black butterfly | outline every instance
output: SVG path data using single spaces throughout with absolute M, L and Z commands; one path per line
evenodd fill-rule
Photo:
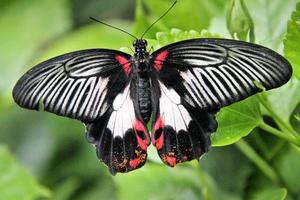
M 41 101 L 45 110 L 60 115 L 80 120 L 87 125 L 86 134 L 88 141 L 95 145 L 99 159 L 107 165 L 112 173 L 121 172 L 127 172 L 140 167 L 145 163 L 147 156 L 147 148 L 151 141 L 156 147 L 163 162 L 170 166 L 174 166 L 178 163 L 198 158 L 210 148 L 210 134 L 216 130 L 217 124 L 214 114 L 222 107 L 241 100 L 260 91 L 255 82 L 259 82 L 267 89 L 279 87 L 290 79 L 292 72 L 291 67 L 287 60 L 270 49 L 257 45 L 240 41 L 220 39 L 197 39 L 187 40 L 168 45 L 156 51 L 150 55 L 146 50 L 147 42 L 141 38 L 133 42 L 135 52 L 133 56 L 119 51 L 104 49 L 93 49 L 78 51 L 56 57 L 37 65 L 26 73 L 18 82 L 13 91 L 13 97 L 21 107 L 38 110 Z M 152 133 L 150 138 L 146 126 L 152 116 Z
M 287 60 L 275 52 L 262 46 L 235 40 L 217 39 L 192 39 L 170 44 L 150 54 L 146 51 L 147 41 L 143 39 L 136 39 L 133 44 L 135 51 L 133 56 L 119 51 L 106 49 L 90 49 L 73 52 L 56 57 L 39 64 L 27 72 L 17 83 L 13 91 L 13 96 L 16 103 L 25 108 L 38 110 L 41 102 L 45 110 L 59 115 L 81 120 L 86 126 L 86 135 L 89 142 L 95 145 L 98 157 L 102 161 L 108 166 L 111 173 L 126 172 L 139 168 L 146 162 L 147 154 L 147 148 L 151 142 L 157 149 L 159 155 L 163 162 L 172 167 L 179 163 L 199 158 L 203 153 L 207 152 L 210 146 L 210 136 L 217 128 L 215 115 L 221 107 L 234 103 L 261 91 L 257 86 L 257 81 L 266 89 L 278 88 L 290 79 L 292 72 L 291 66 Z M 152 125 L 150 137 L 146 125 L 150 120 Z

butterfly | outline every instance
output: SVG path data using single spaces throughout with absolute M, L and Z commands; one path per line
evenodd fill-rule
M 261 91 L 258 83 L 268 90 L 282 86 L 289 80 L 292 74 L 292 67 L 285 58 L 272 50 L 262 46 L 237 40 L 204 38 L 186 40 L 167 45 L 155 51 L 151 55 L 147 50 L 147 41 L 141 38 L 133 41 L 134 54 L 130 55 L 120 51 L 108 49 L 90 49 L 71 52 L 45 61 L 32 68 L 19 79 L 13 90 L 13 97 L 16 103 L 22 107 L 29 109 L 39 110 L 42 104 L 44 110 L 63 116 L 79 120 L 86 125 L 86 139 L 95 146 L 98 158 L 107 165 L 111 173 L 127 172 L 140 168 L 145 164 L 147 157 L 147 148 L 152 143 L 155 147 L 162 161 L 167 165 L 173 167 L 178 163 L 197 159 L 209 150 L 211 143 L 210 136 L 217 128 L 216 113 L 223 107 L 242 100 Z M 150 131 L 146 127 L 149 122 L 151 126 Z
M 288 61 L 277 53 L 265 47 L 245 42 L 225 39 L 191 39 L 171 44 L 154 51 L 151 55 L 146 51 L 147 41 L 143 39 L 136 39 L 133 44 L 135 51 L 133 56 L 119 51 L 107 49 L 88 49 L 65 54 L 40 63 L 23 75 L 14 88 L 13 95 L 15 102 L 25 108 L 38 110 L 42 102 L 45 110 L 53 113 L 82 121 L 86 126 L 86 136 L 89 142 L 95 145 L 98 157 L 102 161 L 108 166 L 111 173 L 126 172 L 136 169 L 144 165 L 147 157 L 147 147 L 151 143 L 155 146 L 162 161 L 169 166 L 199 158 L 203 153 L 207 152 L 210 146 L 210 136 L 217 128 L 215 114 L 223 107 L 246 98 L 261 91 L 256 82 L 260 83 L 266 89 L 276 88 L 287 82 L 291 77 L 292 69 Z M 151 137 L 145 125 L 151 120 Z

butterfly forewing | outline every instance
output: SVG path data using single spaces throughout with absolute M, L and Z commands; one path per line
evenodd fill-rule
M 31 109 L 39 109 L 41 102 L 45 110 L 56 114 L 73 118 L 83 121 L 92 121 L 103 115 L 112 103 L 113 100 L 122 88 L 123 89 L 128 81 L 128 77 L 131 72 L 130 63 L 130 55 L 118 51 L 101 49 L 93 49 L 89 50 L 84 50 L 70 53 L 57 57 L 53 58 L 38 65 L 27 72 L 17 83 L 13 91 L 13 96 L 15 100 L 20 106 Z
M 255 94 L 261 90 L 257 85 L 260 84 L 267 89 L 279 87 L 288 81 L 292 73 L 292 69 L 288 61 L 274 51 L 261 46 L 240 41 L 219 39 L 193 39 L 172 44 L 158 50 L 152 54 L 152 64 L 160 79 L 167 87 L 172 87 L 188 102 L 204 110 L 214 110 L 233 103 Z

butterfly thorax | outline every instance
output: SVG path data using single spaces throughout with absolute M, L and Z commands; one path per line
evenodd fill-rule
M 147 42 L 146 40 L 142 39 L 138 39 L 134 41 L 133 44 L 133 45 L 135 49 L 135 54 L 143 53 L 146 52 Z
M 142 118 L 145 123 L 146 123 L 150 120 L 152 109 L 151 98 L 150 79 L 149 71 L 150 73 L 149 64 L 149 54 L 146 50 L 147 44 L 146 40 L 140 39 L 134 41 L 133 45 L 135 48 L 135 53 L 133 56 L 133 67 L 136 79 L 136 91 L 138 102 L 139 110 Z
M 149 68 L 149 54 L 146 49 L 147 45 L 147 41 L 143 39 L 138 39 L 133 42 L 134 49 L 135 47 L 135 52 L 133 56 L 134 67 L 134 71 L 137 73 L 139 73 L 139 75 L 143 77 L 148 76 Z

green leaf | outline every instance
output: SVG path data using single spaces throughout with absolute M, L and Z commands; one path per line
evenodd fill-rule
M 256 43 L 272 48 L 273 50 L 277 50 L 281 51 L 284 35 L 286 31 L 287 26 L 286 25 L 291 13 L 295 6 L 297 0 L 253 0 L 244 2 L 247 7 L 255 25 L 255 33 Z
M 156 45 L 154 45 L 154 49 L 157 49 L 168 44 L 176 42 L 183 40 L 197 38 L 216 38 L 220 37 L 219 35 L 212 33 L 206 30 L 203 30 L 200 32 L 194 30 L 184 31 L 180 29 L 174 28 L 173 28 L 168 32 L 158 32 L 156 35 Z
M 262 122 L 262 117 L 260 112 L 259 105 L 257 98 L 255 96 L 221 109 L 220 113 L 217 116 L 217 120 L 219 124 L 217 131 L 213 134 L 212 141 L 212 146 L 222 146 L 232 144 L 236 142 L 243 137 L 247 135 L 256 127 Z
M 288 28 L 286 38 L 284 41 L 284 53 L 285 55 L 291 63 L 293 67 L 294 72 L 294 76 L 300 79 L 300 59 L 299 55 L 300 49 L 300 1 L 299 3 L 298 1 L 296 10 L 292 13 L 292 16 L 288 23 Z
M 25 1 L 17 0 L 8 4 L 3 8 L 1 8 L 0 17 L 0 58 L 1 56 L 0 63 L 1 68 L 0 79 L 0 92 L 6 97 L 11 96 L 12 87 L 16 80 L 23 71 L 22 69 L 37 56 L 40 52 L 39 50 L 45 47 L 49 41 L 62 34 L 68 30 L 71 26 L 69 10 L 68 9 L 68 1 L 66 0 L 59 1 L 55 3 L 51 0 L 45 0 L 42 2 L 35 0 L 29 0 Z
M 51 194 L 49 190 L 39 184 L 35 179 L 25 168 L 21 166 L 14 160 L 12 156 L 4 146 L 0 144 L 0 189 L 1 199 L 10 200 L 20 199 L 24 199 L 28 200 L 35 199 L 39 197 L 50 197 Z
M 261 190 L 255 193 L 251 199 L 252 200 L 285 200 L 287 195 L 287 189 L 283 188 L 276 188 L 278 189 L 271 188 L 273 189 L 269 189 Z
M 251 17 L 246 6 L 245 5 L 243 0 L 232 0 L 232 4 L 227 16 L 227 26 L 230 33 L 233 38 L 237 38 L 241 40 L 247 41 L 249 37 L 249 41 L 253 42 L 255 41 L 254 34 L 254 25 Z
M 289 124 L 291 115 L 296 107 L 300 101 L 300 82 L 298 79 L 292 78 L 288 83 L 281 87 L 275 90 L 270 91 L 268 94 L 267 98 L 273 111 L 286 123 Z

